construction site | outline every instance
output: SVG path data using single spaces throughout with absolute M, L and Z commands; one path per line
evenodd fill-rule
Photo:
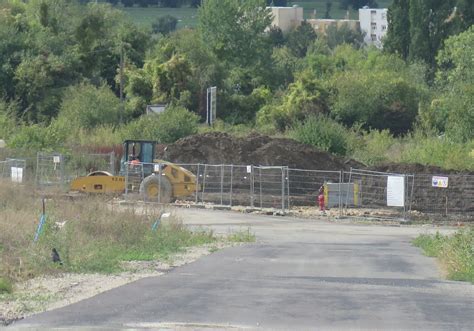
M 386 219 L 406 221 L 421 220 L 443 220 L 472 221 L 474 216 L 474 173 L 454 171 L 416 164 L 390 164 L 370 168 L 354 160 L 341 158 L 286 138 L 273 138 L 255 133 L 246 137 L 235 137 L 225 133 L 207 133 L 179 139 L 176 143 L 167 145 L 141 141 L 126 141 L 123 146 L 79 151 L 71 154 L 49 153 L 38 153 L 35 157 L 7 156 L 0 162 L 1 178 L 19 183 L 32 183 L 39 194 L 60 194 L 75 198 L 83 194 L 104 193 L 113 195 L 116 201 L 158 203 L 224 209 L 231 209 L 272 214 L 289 214 L 305 217 L 319 216 L 323 213 L 333 217 L 353 217 L 371 219 Z M 324 210 L 319 208 L 318 197 L 321 187 L 324 191 Z

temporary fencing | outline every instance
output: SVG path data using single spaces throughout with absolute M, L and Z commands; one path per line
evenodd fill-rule
M 7 159 L 4 161 L 0 161 L 0 179 L 7 180 L 16 183 L 21 183 L 25 181 L 26 177 L 26 159 Z
M 36 160 L 36 169 L 35 178 L 36 184 L 39 189 L 53 188 L 63 190 L 67 190 L 69 182 L 75 178 L 86 175 L 91 172 L 99 170 L 107 171 L 114 175 L 115 169 L 115 156 L 114 152 L 102 154 L 90 154 L 66 155 L 59 153 L 48 153 L 38 152 Z
M 161 203 L 169 203 L 164 197 L 177 185 L 188 194 L 176 195 L 177 200 L 190 204 L 212 204 L 222 206 L 242 206 L 250 208 L 280 210 L 286 212 L 302 207 L 318 207 L 317 199 L 320 187 L 324 187 L 325 206 L 331 210 L 331 216 L 368 217 L 372 218 L 407 219 L 417 217 L 462 217 L 472 219 L 474 215 L 474 176 L 459 174 L 406 174 L 379 172 L 352 168 L 348 171 L 336 171 L 301 169 L 296 169 L 283 166 L 268 166 L 213 164 L 175 164 L 192 173 L 185 176 L 182 182 L 174 182 L 172 186 L 160 188 L 153 197 L 145 196 L 142 184 L 151 173 L 161 175 L 156 178 L 162 187 L 163 170 L 164 164 L 145 163 L 133 164 L 129 163 L 122 166 L 119 175 L 125 177 L 125 198 Z M 114 153 L 96 154 L 66 155 L 58 153 L 37 153 L 35 166 L 31 160 L 17 158 L 0 161 L 0 179 L 22 183 L 30 177 L 36 181 L 38 189 L 55 188 L 67 191 L 70 180 L 96 170 L 107 171 L 115 175 L 116 159 Z M 33 175 L 25 169 L 36 169 Z

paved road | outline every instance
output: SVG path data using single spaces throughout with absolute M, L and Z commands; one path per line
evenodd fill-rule
M 187 329 L 285 329 L 289 330 L 328 329 L 377 329 L 474 330 L 474 286 L 461 282 L 443 281 L 434 260 L 423 256 L 409 241 L 419 233 L 429 231 L 425 228 L 371 226 L 264 216 L 201 210 L 180 210 L 184 220 L 194 226 L 208 226 L 221 233 L 250 226 L 257 235 L 258 243 L 223 250 L 159 277 L 147 278 L 101 294 L 87 300 L 59 309 L 34 316 L 14 325 L 14 327 L 35 327 L 128 328 Z

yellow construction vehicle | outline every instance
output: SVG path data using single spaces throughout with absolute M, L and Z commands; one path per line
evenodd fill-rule
M 196 176 L 188 170 L 175 164 L 161 160 L 155 158 L 155 154 L 157 143 L 153 141 L 137 140 L 126 140 L 123 144 L 123 155 L 121 159 L 119 176 L 115 176 L 106 171 L 95 171 L 90 173 L 84 177 L 79 177 L 71 181 L 70 190 L 91 193 L 103 193 L 120 194 L 125 192 L 127 181 L 125 176 L 132 174 L 139 175 L 140 180 L 139 187 L 139 191 L 147 200 L 168 203 L 178 198 L 189 196 L 195 192 L 196 188 Z

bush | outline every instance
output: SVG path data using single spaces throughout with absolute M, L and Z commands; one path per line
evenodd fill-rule
M 399 141 L 392 136 L 388 130 L 377 131 L 377 129 L 369 132 L 364 132 L 357 142 L 353 144 L 353 150 L 352 157 L 365 164 L 370 166 L 389 161 L 394 161 L 399 154 L 400 153 L 394 153 L 393 147 L 400 145 Z
M 288 133 L 290 137 L 302 143 L 313 145 L 321 150 L 340 155 L 346 155 L 349 150 L 349 145 L 350 133 L 345 127 L 325 116 L 312 116 L 303 122 L 299 122 L 290 129 Z
M 419 132 L 416 132 L 405 139 L 399 160 L 393 160 L 408 163 L 418 163 L 426 165 L 432 165 L 441 167 L 445 169 L 474 170 L 474 158 L 471 154 L 474 147 L 474 139 L 469 143 L 456 143 L 444 137 L 432 136 L 426 136 Z
M 173 31 L 175 32 L 178 21 L 179 20 L 175 17 L 170 15 L 166 15 L 158 18 L 157 19 L 152 25 L 152 29 L 154 33 L 160 33 L 164 35 L 166 35 Z
M 63 98 L 59 113 L 57 120 L 60 124 L 57 125 L 76 130 L 81 128 L 86 129 L 90 129 L 101 126 L 108 125 L 117 125 L 121 115 L 125 117 L 125 114 L 120 114 L 121 110 L 120 101 L 113 93 L 108 86 L 104 85 L 98 88 L 89 84 L 80 84 L 82 85 L 72 87 L 67 90 Z
M 152 114 L 143 116 L 127 125 L 121 132 L 123 138 L 132 139 L 142 139 L 155 140 L 164 143 L 172 143 L 181 138 L 189 135 L 196 134 L 198 130 L 198 125 L 199 117 L 195 114 L 182 107 L 169 106 L 164 113 L 158 114 Z
M 347 72 L 335 76 L 333 83 L 334 92 L 332 98 L 333 106 L 332 113 L 346 125 L 351 126 L 357 123 L 362 123 L 365 129 L 377 129 L 379 130 L 388 129 L 394 134 L 399 135 L 407 132 L 411 129 L 417 115 L 420 98 L 418 94 L 417 87 L 407 80 L 401 77 L 395 77 L 393 72 Z

